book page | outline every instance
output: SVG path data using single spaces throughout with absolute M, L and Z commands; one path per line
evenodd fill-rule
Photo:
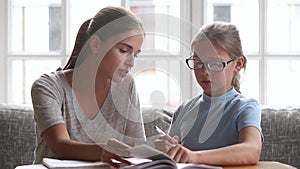
M 128 149 L 128 152 L 129 150 L 131 156 L 135 157 L 142 158 L 150 159 L 154 161 L 155 160 L 167 159 L 174 162 L 175 163 L 168 155 L 156 149 L 151 147 L 151 146 L 145 144 L 141 144 L 141 145 L 136 146 Z
M 177 163 L 177 168 L 180 169 L 222 169 L 222 167 L 209 165 L 201 164 L 191 164 L 181 163 Z
M 152 160 L 154 162 L 142 163 L 132 168 L 137 169 L 140 167 L 149 168 L 167 166 L 168 164 L 169 168 L 188 169 L 222 169 L 222 167 L 202 164 L 191 164 L 181 163 L 177 163 L 168 155 L 156 149 L 145 144 L 143 144 L 128 149 L 128 152 L 129 150 L 131 156 L 139 158 L 143 158 Z
M 177 169 L 176 163 L 174 163 L 174 162 L 167 159 L 163 159 L 161 160 L 157 160 L 150 162 L 145 162 L 138 164 L 130 166 L 126 166 L 119 168 L 122 169 Z
M 133 157 L 129 158 L 126 158 L 124 159 L 130 162 L 130 163 L 134 165 L 142 163 L 151 162 L 152 162 L 152 160 L 144 158 L 140 158 Z
M 37 164 L 35 165 L 26 165 L 18 166 L 14 169 L 48 169 L 48 168 L 41 164 Z

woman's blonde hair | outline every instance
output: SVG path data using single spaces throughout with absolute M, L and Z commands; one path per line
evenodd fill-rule
M 222 22 L 216 22 L 202 26 L 198 33 L 195 35 L 192 41 L 192 46 L 196 43 L 201 41 L 205 41 L 209 40 L 213 46 L 218 47 L 224 50 L 232 58 L 244 57 L 245 59 L 244 65 L 240 66 L 245 69 L 246 67 L 247 59 L 244 54 L 243 51 L 240 38 L 239 31 L 236 26 L 230 23 Z M 238 73 L 234 75 L 231 83 L 240 94 L 240 73 Z

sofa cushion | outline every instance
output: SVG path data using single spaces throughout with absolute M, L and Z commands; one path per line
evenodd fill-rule
M 270 108 L 266 107 L 262 109 L 262 119 L 261 123 L 264 136 L 264 141 L 262 149 L 262 152 L 260 160 L 269 161 L 276 161 L 285 163 L 300 168 L 300 108 Z
M 19 165 L 31 164 L 34 158 L 35 138 L 35 132 L 32 107 L 28 105 L 6 104 L 0 103 L 0 130 L 1 128 L 0 137 L 0 168 L 7 169 L 14 168 Z M 262 128 L 264 136 L 264 141 L 260 161 L 276 161 L 288 164 L 300 168 L 300 108 L 274 108 L 264 107 L 262 110 Z M 163 108 L 143 108 L 143 117 L 146 134 L 149 144 L 153 146 L 153 142 L 159 135 L 154 128 L 155 125 L 166 131 L 168 130 L 174 110 Z
M 0 154 L 0 168 L 5 169 L 12 169 L 19 165 L 32 164 L 33 160 L 34 151 L 35 145 L 35 135 L 33 115 L 32 107 L 25 105 L 4 104 L 0 103 L 0 126 L 1 130 L 0 135 L 0 145 L 1 149 Z

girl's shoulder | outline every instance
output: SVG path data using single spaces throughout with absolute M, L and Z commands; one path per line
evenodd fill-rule
M 181 111 L 185 112 L 189 110 L 193 109 L 199 105 L 201 101 L 202 97 L 202 94 L 199 95 L 191 99 L 188 99 L 182 102 L 179 107 L 178 107 L 176 112 L 180 112 Z
M 249 98 L 242 95 L 240 95 L 236 97 L 231 101 L 231 104 L 230 102 L 231 107 L 235 107 L 237 110 L 242 111 L 240 110 L 250 109 L 258 111 L 260 111 L 260 105 L 258 101 L 253 98 Z
M 235 96 L 232 101 L 235 102 L 237 102 L 241 104 L 259 104 L 257 100 L 253 98 L 247 97 L 243 96 L 245 95 L 238 94 L 237 96 L 236 94 L 236 98 Z

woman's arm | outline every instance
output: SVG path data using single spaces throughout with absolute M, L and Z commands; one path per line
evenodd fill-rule
M 102 161 L 107 162 L 116 167 L 119 167 L 118 163 L 115 163 L 111 160 L 114 159 L 127 164 L 131 164 L 130 163 L 119 156 L 109 152 L 103 149 L 103 148 L 96 144 L 90 143 L 81 143 L 70 139 L 69 135 L 65 126 L 63 123 L 59 123 L 48 128 L 42 133 L 42 137 L 53 152 L 59 159 L 72 159 L 76 160 L 95 161 Z
M 190 163 L 198 163 L 214 165 L 246 165 L 255 164 L 259 161 L 261 150 L 262 143 L 260 131 L 255 127 L 246 127 L 241 130 L 239 136 L 239 143 L 234 145 L 228 146 L 221 148 L 209 150 L 199 151 L 191 151 L 187 149 L 181 145 L 177 145 L 167 153 L 177 162 Z

